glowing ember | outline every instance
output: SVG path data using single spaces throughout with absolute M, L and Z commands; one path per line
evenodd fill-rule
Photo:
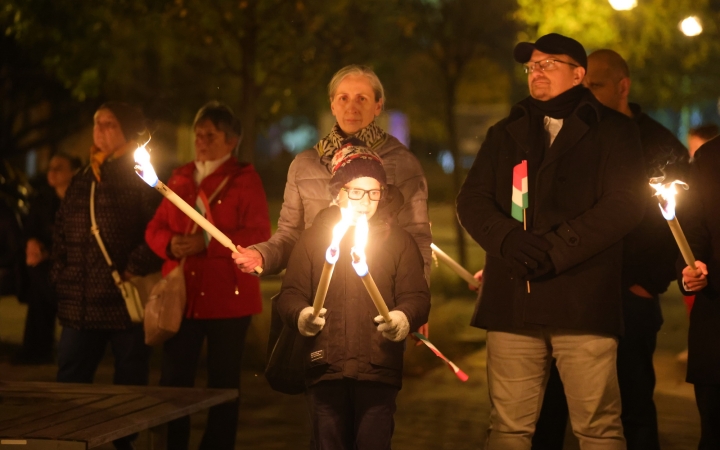
M 326 252 L 326 259 L 328 263 L 335 264 L 339 257 L 339 246 L 340 242 L 349 228 L 352 224 L 352 213 L 349 208 L 341 208 L 342 217 L 340 221 L 333 229 L 333 237 L 331 243 Z
M 366 215 L 364 214 L 359 216 L 356 223 L 355 232 L 355 244 L 352 249 L 353 266 L 359 276 L 364 277 L 369 271 L 366 260 L 365 249 L 367 242 L 369 228 Z
M 155 187 L 159 181 L 155 171 L 150 161 L 150 156 L 144 145 L 139 147 L 134 154 L 134 158 L 136 163 L 135 168 L 136 173 L 151 187 Z
M 367 243 L 369 227 L 366 214 L 362 214 L 356 219 L 355 238 L 355 244 L 351 250 L 352 262 L 353 267 L 358 275 L 361 279 L 371 299 L 379 312 L 388 324 L 392 322 L 392 318 L 390 317 L 388 308 L 371 275 L 366 261 L 365 248 Z
M 681 185 L 684 189 L 688 189 L 688 185 L 682 181 L 676 180 L 669 183 L 650 183 L 650 186 L 656 190 L 656 195 L 660 200 L 660 208 L 663 215 L 666 220 L 672 220 L 675 216 L 675 212 L 676 202 L 675 197 L 677 194 L 676 185 Z

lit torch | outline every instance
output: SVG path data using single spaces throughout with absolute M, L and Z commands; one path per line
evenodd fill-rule
M 471 285 L 480 288 L 480 282 L 469 272 L 463 267 L 433 243 L 430 245 L 434 255 L 448 265 L 454 272 Z
M 326 258 L 321 275 L 313 304 L 313 316 L 317 317 L 322 309 L 329 285 L 334 269 L 336 263 L 339 257 L 339 248 L 340 242 L 347 231 L 352 222 L 351 218 L 352 214 L 349 208 L 341 208 L 342 217 L 340 221 L 333 229 L 333 235 L 331 243 L 326 252 Z
M 664 217 L 667 221 L 684 259 L 687 265 L 696 270 L 695 260 L 690 247 L 675 215 L 675 208 L 676 204 L 675 197 L 677 193 L 675 185 L 681 185 L 687 190 L 687 184 L 681 181 L 676 180 L 667 184 L 657 183 L 649 183 L 656 191 L 656 195 L 659 199 L 660 205 L 660 209 Z
M 166 198 L 219 242 L 233 252 L 237 251 L 236 247 L 230 239 L 198 212 L 175 193 L 166 185 L 159 180 L 153 167 L 150 162 L 150 156 L 144 145 L 136 150 L 134 156 L 136 164 L 135 169 L 136 173 L 150 186 L 154 188 Z M 258 266 L 254 269 L 257 274 L 262 273 L 262 268 Z
M 356 222 L 355 235 L 355 244 L 351 251 L 353 263 L 352 264 L 356 272 L 361 278 L 368 292 L 380 315 L 384 317 L 386 323 L 391 324 L 391 319 L 388 308 L 373 279 L 369 272 L 365 252 L 365 247 L 367 242 L 368 230 L 367 216 L 364 214 L 359 216 Z

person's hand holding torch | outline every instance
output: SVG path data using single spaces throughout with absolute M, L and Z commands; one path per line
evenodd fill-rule
M 409 322 L 405 314 L 400 311 L 389 311 L 388 308 L 373 279 L 369 272 L 365 251 L 369 231 L 368 227 L 367 216 L 363 214 L 357 218 L 355 230 L 355 244 L 352 249 L 352 265 L 356 272 L 361 278 L 366 289 L 377 309 L 380 314 L 373 320 L 379 324 L 378 329 L 386 339 L 396 342 L 403 341 L 407 336 L 409 332 Z
M 696 268 L 694 268 L 687 266 L 683 269 L 682 274 L 683 289 L 690 292 L 698 292 L 705 288 L 708 284 L 708 272 L 706 264 L 696 259 L 695 264 Z

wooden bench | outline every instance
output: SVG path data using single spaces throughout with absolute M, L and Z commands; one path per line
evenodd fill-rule
M 215 405 L 231 401 L 238 397 L 238 390 L 228 389 L 178 388 L 37 382 L 0 381 L 0 450 L 82 450 L 96 447 L 143 430 L 151 429 L 151 449 L 165 449 L 165 424 L 171 420 L 203 410 Z

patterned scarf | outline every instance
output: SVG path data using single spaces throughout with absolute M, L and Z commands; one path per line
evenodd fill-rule
M 116 159 L 122 156 L 130 150 L 137 147 L 138 144 L 134 141 L 130 141 L 117 150 L 110 154 L 105 153 L 99 148 L 93 145 L 90 150 L 90 165 L 97 181 L 101 183 L 101 174 L 100 167 L 105 161 L 107 159 L 111 160 Z
M 316 144 L 315 148 L 322 161 L 326 166 L 330 165 L 331 161 L 336 150 L 342 147 L 344 141 L 349 137 L 345 132 L 341 130 L 338 124 L 336 123 L 330 133 Z M 374 151 L 387 140 L 387 134 L 373 121 L 367 126 L 351 136 L 359 139 L 365 143 L 367 147 Z

